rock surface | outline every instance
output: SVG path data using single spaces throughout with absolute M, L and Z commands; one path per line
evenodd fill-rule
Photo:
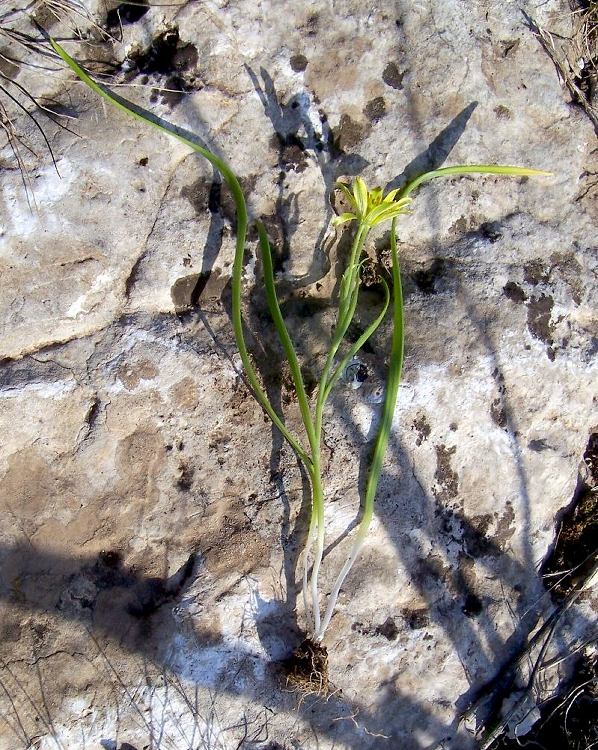
M 241 379 L 229 317 L 235 210 L 209 165 L 186 148 L 103 104 L 57 64 L 43 77 L 26 59 L 10 73 L 19 84 L 73 117 L 62 130 L 38 114 L 53 150 L 59 178 L 32 121 L 17 115 L 31 208 L 9 145 L 1 152 L 0 427 L 4 438 L 0 461 L 0 747 L 126 748 L 467 748 L 476 744 L 457 716 L 551 609 L 537 569 L 556 535 L 558 512 L 571 502 L 588 436 L 598 425 L 595 407 L 596 364 L 595 141 L 591 123 L 568 99 L 516 3 L 396 3 L 316 0 L 298 4 L 213 1 L 160 7 L 120 6 L 88 6 L 90 15 L 54 17 L 42 8 L 38 21 L 59 38 L 76 22 L 94 44 L 71 43 L 68 50 L 125 86 L 117 91 L 197 134 L 235 166 L 255 217 L 263 217 L 276 249 L 289 324 L 311 377 L 319 370 L 333 316 L 328 297 L 338 274 L 329 195 L 336 178 L 361 174 L 370 185 L 394 186 L 427 168 L 464 162 L 522 164 L 554 171 L 550 179 L 468 178 L 432 183 L 421 190 L 399 228 L 407 314 L 406 366 L 370 539 L 345 585 L 327 636 L 332 697 L 294 695 L 282 682 L 277 665 L 300 642 L 306 621 L 298 588 L 307 499 L 297 464 Z M 386 326 L 359 357 L 365 381 L 359 389 L 340 385 L 327 415 L 325 453 L 330 553 L 325 560 L 322 591 L 330 591 L 348 543 L 335 544 L 359 508 L 358 491 L 380 406 L 389 336 Z M 249 261 L 245 290 L 252 349 L 271 394 L 282 403 L 288 424 L 299 430 L 299 413 L 265 307 L 259 273 Z M 598 603 L 589 591 L 571 610 L 557 640 L 563 649 L 590 625 Z M 524 7 L 542 23 L 566 24 L 566 2 L 524 2 Z M 357 319 L 364 325 L 379 301 L 374 289 L 364 293 Z M 380 232 L 368 250 L 385 254 L 389 234 Z M 12 27 L 33 34 L 25 15 L 16 15 Z M 114 39 L 101 38 L 108 22 Z

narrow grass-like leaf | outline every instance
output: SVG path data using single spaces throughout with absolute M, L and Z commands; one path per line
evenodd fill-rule
M 345 336 L 350 324 L 354 317 L 357 305 L 360 285 L 359 280 L 359 269 L 361 265 L 360 263 L 353 276 L 349 281 L 352 285 L 342 310 L 339 307 L 339 319 L 335 328 L 334 335 L 332 341 L 332 346 L 334 349 L 334 356 L 336 356 L 336 352 L 338 348 Z
M 257 400 L 294 450 L 299 449 L 302 460 L 307 458 L 274 409 L 260 383 L 256 372 L 251 362 L 244 336 L 241 309 L 241 298 L 242 276 L 248 220 L 248 215 L 244 195 L 238 179 L 230 167 L 220 158 L 198 143 L 194 135 L 157 117 L 150 112 L 116 94 L 94 80 L 55 40 L 50 38 L 50 42 L 56 52 L 78 77 L 96 93 L 127 114 L 176 138 L 207 159 L 221 174 L 230 190 L 235 204 L 237 225 L 236 230 L 236 245 L 232 281 L 232 322 L 236 342 L 246 376 Z
M 414 179 L 401 189 L 399 194 L 401 198 L 406 197 L 423 183 L 437 177 L 470 174 L 490 174 L 512 176 L 550 176 L 553 174 L 547 171 L 513 166 L 489 165 L 456 165 L 458 166 L 440 168 L 426 173 Z
M 314 430 L 307 396 L 299 362 L 296 353 L 281 312 L 276 292 L 271 253 L 269 242 L 266 231 L 262 222 L 256 222 L 261 251 L 266 297 L 270 313 L 289 364 L 294 385 L 298 400 L 302 418 L 312 451 L 315 445 Z M 300 456 L 309 470 L 311 469 L 311 461 L 303 450 L 296 444 L 292 446 Z
M 358 271 L 360 264 L 360 258 L 363 247 L 369 231 L 369 227 L 360 220 L 359 225 L 352 246 L 348 263 L 341 279 L 336 327 L 333 342 L 337 342 L 338 333 L 342 328 L 342 324 L 346 317 L 348 308 L 350 307 L 353 297 L 355 286 L 358 282 Z M 332 360 L 336 353 L 332 354 Z M 345 335 L 343 331 L 341 338 Z
M 403 299 L 399 261 L 396 242 L 396 218 L 392 221 L 391 236 L 391 244 L 393 291 L 393 332 L 390 359 L 384 404 L 368 475 L 362 517 L 348 558 L 340 572 L 332 589 L 321 625 L 316 634 L 317 642 L 322 639 L 331 619 L 342 584 L 350 571 L 365 541 L 373 515 L 375 496 L 394 415 L 401 377 L 404 353 L 404 324 Z

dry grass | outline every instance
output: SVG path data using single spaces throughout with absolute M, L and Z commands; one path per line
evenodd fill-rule
M 77 40 L 93 47 L 108 41 L 122 41 L 122 24 L 113 34 L 95 18 L 80 0 L 34 0 L 17 8 L 12 0 L 0 0 L 0 152 L 6 152 L 3 163 L 20 171 L 26 199 L 31 210 L 36 209 L 30 174 L 35 167 L 49 158 L 59 174 L 50 141 L 55 126 L 68 130 L 68 120 L 75 119 L 54 107 L 53 103 L 35 96 L 28 87 L 36 75 L 44 78 L 64 69 L 48 42 L 45 30 L 51 28 L 59 40 Z M 148 87 L 160 92 L 179 94 L 179 89 L 157 86 L 152 82 Z M 114 82 L 112 73 L 97 72 L 99 76 L 109 78 L 111 85 L 146 85 Z M 143 2 L 138 7 L 149 8 L 163 3 Z M 185 1 L 171 4 L 175 6 L 185 5 Z
M 541 26 L 528 15 L 527 20 L 530 27 L 539 39 L 544 49 L 556 67 L 559 77 L 570 93 L 573 102 L 583 108 L 598 132 L 598 1 L 594 0 L 577 2 L 568 16 L 571 26 L 571 32 L 565 36 Z
M 57 22 L 78 38 L 82 38 L 92 29 L 98 29 L 105 35 L 84 6 L 76 0 L 35 0 L 22 7 L 16 7 L 8 0 L 0 0 L 0 135 L 4 134 L 5 142 L 0 144 L 0 150 L 8 150 L 7 163 L 13 163 L 20 172 L 26 199 L 31 210 L 35 209 L 35 202 L 30 175 L 32 164 L 37 164 L 44 159 L 42 152 L 46 152 L 59 175 L 58 168 L 47 132 L 49 123 L 70 130 L 64 122 L 66 115 L 56 111 L 47 103 L 35 97 L 25 83 L 20 83 L 16 78 L 25 70 L 45 76 L 61 69 L 55 62 L 56 56 L 48 47 L 43 35 L 37 31 L 38 21 Z

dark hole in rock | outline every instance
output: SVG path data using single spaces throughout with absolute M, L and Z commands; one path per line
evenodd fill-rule
M 367 103 L 364 109 L 364 114 L 371 122 L 375 123 L 382 119 L 386 114 L 386 104 L 383 97 L 377 97 Z
M 392 617 L 388 617 L 381 625 L 376 627 L 376 633 L 383 636 L 389 640 L 394 640 L 397 638 L 399 631 L 397 625 Z
M 439 258 L 434 258 L 429 268 L 415 272 L 412 276 L 413 280 L 416 284 L 419 290 L 426 294 L 432 294 L 436 293 L 436 282 L 442 275 L 445 268 L 445 262 Z
M 368 370 L 365 364 L 360 363 L 355 373 L 355 380 L 361 383 L 365 382 L 368 377 Z
M 522 288 L 516 283 L 509 281 L 503 288 L 503 292 L 506 297 L 517 304 L 522 303 L 527 299 L 527 296 Z
M 468 617 L 474 617 L 478 615 L 482 612 L 483 608 L 483 604 L 479 597 L 472 593 L 469 593 L 466 598 L 464 604 L 462 608 L 463 613 Z
M 496 222 L 484 222 L 480 227 L 480 234 L 491 243 L 494 243 L 501 239 L 503 235 L 500 229 L 500 225 Z
M 398 67 L 396 63 L 391 61 L 387 65 L 384 70 L 382 76 L 384 83 L 397 90 L 403 90 L 403 79 L 407 71 L 401 71 Z
M 118 28 L 121 24 L 126 25 L 132 24 L 138 21 L 147 14 L 150 8 L 148 0 L 137 0 L 133 3 L 124 2 L 108 12 L 106 20 L 106 28 L 109 30 Z
M 195 68 L 198 61 L 198 53 L 196 47 L 190 43 L 185 43 L 180 40 L 179 31 L 175 26 L 164 31 L 156 36 L 146 51 L 130 55 L 128 60 L 132 65 L 128 72 L 127 79 L 132 79 L 138 74 L 167 76 L 166 82 L 159 89 L 170 89 L 166 91 L 153 90 L 150 101 L 155 103 L 161 93 L 163 103 L 174 106 L 181 101 L 185 93 L 198 86 L 192 87 L 191 82 L 184 77 L 184 73 Z
M 429 623 L 429 617 L 426 609 L 403 609 L 402 615 L 410 629 L 414 630 L 426 627 Z
M 176 52 L 179 39 L 178 29 L 174 28 L 165 31 L 155 37 L 146 52 L 141 53 L 137 56 L 132 56 L 136 63 L 137 68 L 139 72 L 169 74 L 173 69 L 173 59 Z
M 367 366 L 361 362 L 354 361 L 354 362 L 349 363 L 344 372 L 344 379 L 352 388 L 357 388 L 368 379 L 369 373 Z
M 308 64 L 308 60 L 303 54 L 297 54 L 290 57 L 290 63 L 291 67 L 294 72 L 303 72 L 306 68 Z

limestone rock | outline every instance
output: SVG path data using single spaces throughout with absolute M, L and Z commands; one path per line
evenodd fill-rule
M 241 379 L 231 328 L 229 282 L 234 249 L 234 206 L 211 167 L 180 144 L 104 105 L 55 62 L 43 77 L 26 63 L 49 64 L 39 51 L 12 50 L 11 79 L 70 118 L 67 131 L 37 113 L 53 151 L 56 169 L 33 122 L 0 97 L 20 137 L 27 192 L 8 144 L 1 152 L 1 207 L 0 492 L 0 748 L 60 747 L 377 748 L 468 748 L 476 743 L 458 715 L 551 610 L 549 594 L 537 571 L 556 535 L 558 514 L 574 497 L 580 461 L 595 425 L 596 294 L 594 133 L 582 110 L 569 103 L 553 68 L 515 3 L 337 3 L 215 2 L 148 7 L 93 3 L 54 16 L 40 5 L 37 21 L 59 38 L 84 29 L 90 43 L 69 43 L 69 51 L 119 87 L 118 92 L 198 135 L 235 166 L 254 217 L 262 217 L 273 242 L 285 311 L 310 379 L 316 377 L 334 317 L 330 301 L 348 238 L 329 229 L 334 180 L 361 174 L 369 184 L 391 187 L 442 163 L 521 163 L 555 172 L 550 179 L 463 178 L 429 184 L 416 194 L 413 213 L 399 225 L 408 332 L 405 370 L 369 542 L 344 586 L 326 639 L 333 693 L 329 700 L 289 693 L 276 666 L 301 640 L 306 621 L 299 589 L 308 497 L 295 461 Z M 386 324 L 359 356 L 360 380 L 340 383 L 326 415 L 327 554 L 322 578 L 322 604 L 344 559 L 349 541 L 342 536 L 354 518 L 383 390 L 390 331 Z M 250 235 L 245 294 L 250 344 L 264 381 L 295 430 L 301 419 L 264 301 L 254 233 Z M 590 590 L 570 611 L 560 639 L 565 645 L 589 627 L 598 602 Z M 544 23 L 563 22 L 564 1 L 528 2 L 524 8 Z M 364 291 L 357 320 L 365 326 L 381 301 L 374 288 Z M 389 233 L 381 231 L 367 250 L 386 258 Z M 9 24 L 23 33 L 36 33 L 25 14 L 16 13 Z

